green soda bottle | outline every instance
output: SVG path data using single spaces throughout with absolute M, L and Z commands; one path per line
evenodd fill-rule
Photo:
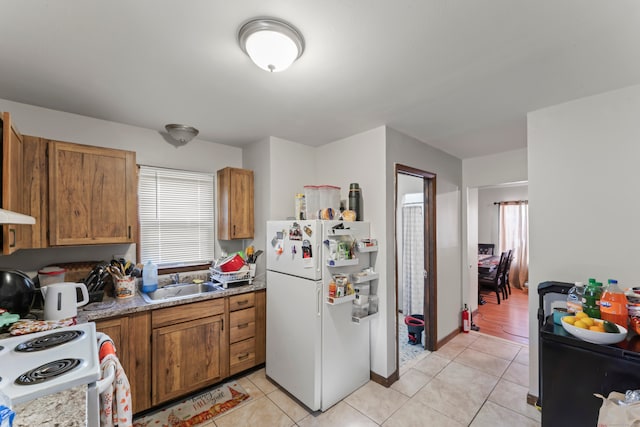
M 597 282 L 593 279 L 589 279 L 589 282 L 587 286 L 584 291 L 582 299 L 582 304 L 583 312 L 590 317 L 599 319 L 601 318 L 600 305 L 600 300 L 602 293 L 602 283 Z

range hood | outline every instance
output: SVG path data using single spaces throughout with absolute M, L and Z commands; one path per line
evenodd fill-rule
M 35 218 L 30 216 L 15 212 L 6 210 L 0 208 L 0 224 L 35 224 Z

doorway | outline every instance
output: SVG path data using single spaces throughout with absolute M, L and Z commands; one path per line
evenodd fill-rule
M 502 252 L 512 251 L 513 260 L 510 267 L 509 280 L 511 293 L 507 293 L 507 298 L 501 298 L 501 303 L 497 304 L 497 295 L 489 288 L 478 286 L 478 295 L 479 305 L 472 319 L 482 333 L 520 343 L 529 344 L 528 289 L 527 277 L 528 263 L 528 249 L 523 250 L 514 240 L 514 230 L 507 232 L 510 227 L 505 228 L 507 218 L 504 214 L 504 207 L 517 207 L 528 202 L 528 182 L 514 182 L 476 188 L 475 217 L 477 224 L 475 231 L 475 239 L 469 239 L 470 244 L 475 241 L 475 247 L 469 248 L 470 259 L 474 259 L 478 251 L 478 244 L 494 245 L 494 258 L 498 258 Z M 528 233 L 519 227 L 515 235 L 526 242 Z M 475 276 L 469 278 L 477 281 L 478 273 L 476 269 Z M 469 225 L 473 219 L 469 215 L 468 221 Z M 469 226 L 470 233 L 474 227 Z M 522 254 L 523 260 L 517 255 Z
M 436 261 L 436 230 L 435 226 L 436 204 L 436 175 L 431 173 L 396 163 L 395 172 L 395 211 L 396 305 L 397 309 L 396 340 L 396 358 L 399 367 L 404 359 L 415 357 L 423 350 L 435 351 L 437 344 L 437 309 L 436 286 L 437 282 Z M 409 316 L 408 325 L 405 321 L 405 316 Z M 420 321 L 425 323 L 420 327 Z

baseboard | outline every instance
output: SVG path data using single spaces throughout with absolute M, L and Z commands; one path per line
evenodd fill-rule
M 397 369 L 388 377 L 384 377 L 370 370 L 370 380 L 388 388 L 395 382 L 399 379 L 399 370 Z
M 450 341 L 458 335 L 462 331 L 458 330 L 454 330 L 449 334 L 442 339 L 437 342 L 437 346 L 436 350 L 439 349 Z
M 538 396 L 535 396 L 529 393 L 527 393 L 527 404 L 531 405 L 535 407 L 537 406 L 538 398 Z

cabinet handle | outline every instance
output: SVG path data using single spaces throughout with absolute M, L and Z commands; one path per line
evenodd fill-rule
M 12 235 L 13 237 L 12 242 L 14 242 L 10 244 L 9 247 L 14 248 L 12 247 L 16 247 L 16 232 L 15 228 L 10 228 L 9 231 Z
M 221 331 L 224 331 L 224 318 L 222 318 L 221 321 Z
M 131 228 L 132 228 L 129 224 L 128 229 L 128 238 L 131 239 Z
M 245 353 L 244 353 L 238 356 L 238 360 L 242 360 L 247 358 L 249 357 L 249 353 L 247 352 Z
M 243 301 L 239 301 L 238 300 L 237 305 L 244 305 L 249 303 L 249 300 L 244 300 Z
M 247 327 L 250 325 L 247 323 L 243 323 L 245 324 L 240 324 L 236 327 L 239 329 L 242 329 Z

